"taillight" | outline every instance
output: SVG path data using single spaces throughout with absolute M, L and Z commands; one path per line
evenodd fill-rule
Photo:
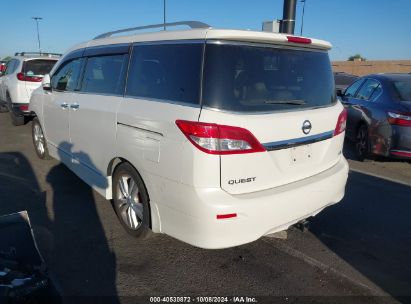
M 308 38 L 292 36 L 287 36 L 287 38 L 288 42 L 304 44 L 311 44 L 312 42 L 312 40 Z
M 19 106 L 19 109 L 22 111 L 28 111 L 29 110 L 29 106 L 27 105 L 23 105 Z
M 21 81 L 36 82 L 41 82 L 43 78 L 42 77 L 34 76 L 27 76 L 23 74 L 25 73 L 18 73 L 17 75 L 17 79 Z
M 344 132 L 346 128 L 347 116 L 347 111 L 348 110 L 344 109 L 343 110 L 339 115 L 336 126 L 334 132 L 334 136 L 338 135 Z
M 238 127 L 190 121 L 177 120 L 176 123 L 179 128 L 192 144 L 205 153 L 222 155 L 231 154 L 239 154 L 259 152 L 264 152 L 266 150 L 250 131 L 243 128 Z
M 392 125 L 406 126 L 409 127 L 411 126 L 411 114 L 409 113 L 403 113 L 387 112 L 388 120 L 388 122 Z

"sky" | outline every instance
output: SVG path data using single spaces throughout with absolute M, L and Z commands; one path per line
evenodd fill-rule
M 36 26 L 31 17 L 38 16 L 44 18 L 39 23 L 42 51 L 63 53 L 69 48 L 78 43 L 89 40 L 102 33 L 117 29 L 163 22 L 163 0 L 52 0 L 32 1 L 0 0 L 0 58 L 13 54 L 18 51 L 38 51 Z M 369 60 L 386 60 L 411 59 L 411 0 L 306 0 L 305 9 L 303 35 L 328 41 L 334 44 L 330 54 L 331 60 L 346 60 L 350 55 L 360 54 Z M 187 20 L 196 20 L 205 22 L 216 28 L 227 28 L 261 30 L 262 21 L 282 19 L 283 0 L 166 0 L 166 16 L 167 22 Z M 303 3 L 297 0 L 297 12 L 295 33 L 300 35 Z

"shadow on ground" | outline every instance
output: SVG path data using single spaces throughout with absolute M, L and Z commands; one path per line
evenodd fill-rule
M 29 162 L 24 155 L 18 152 L 0 153 L 0 214 L 8 214 L 23 210 L 28 211 L 37 241 L 52 273 L 52 278 L 59 278 L 55 281 L 58 291 L 64 295 L 73 295 L 80 297 L 84 295 L 105 296 L 110 295 L 109 303 L 117 303 L 115 278 L 116 268 L 116 262 L 114 254 L 110 251 L 96 208 L 91 188 L 86 185 L 65 167 L 61 163 L 53 166 L 47 176 L 47 181 L 52 187 L 52 198 L 47 198 L 47 193 L 41 191 L 38 181 Z M 72 298 L 73 302 L 77 302 L 79 298 Z
M 329 207 L 311 221 L 310 231 L 330 249 L 361 273 L 388 293 L 400 300 L 405 300 L 401 296 L 411 296 L 411 203 L 411 187 L 393 182 L 359 173 L 351 172 L 349 177 L 344 200 L 339 204 Z

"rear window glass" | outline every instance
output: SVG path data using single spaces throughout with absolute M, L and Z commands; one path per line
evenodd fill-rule
M 218 109 L 242 112 L 266 112 L 315 107 L 330 105 L 335 102 L 335 88 L 334 79 L 328 55 L 326 52 L 296 50 L 254 46 L 207 44 L 206 50 L 203 98 L 203 105 Z
M 411 101 L 411 81 L 396 81 L 394 82 L 393 83 L 395 88 L 398 94 L 401 101 Z
M 128 77 L 127 88 L 126 94 L 131 96 L 181 102 L 191 104 L 199 104 L 199 98 L 201 75 L 202 54 L 203 44 L 162 44 L 158 45 L 138 45 L 134 46 Z
M 26 76 L 42 76 L 49 73 L 57 61 L 55 60 L 29 60 L 24 63 L 24 72 Z

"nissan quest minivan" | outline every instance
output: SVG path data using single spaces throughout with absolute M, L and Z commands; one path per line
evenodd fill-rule
M 328 54 L 331 45 L 324 41 L 275 33 L 214 29 L 200 22 L 176 22 L 165 26 L 191 26 L 188 30 L 163 31 L 119 36 L 122 32 L 159 27 L 164 24 L 116 31 L 101 35 L 68 51 L 59 61 L 32 96 L 29 108 L 36 116 L 32 123 L 33 139 L 36 152 L 41 159 L 52 157 L 58 159 L 105 198 L 112 201 L 120 222 L 127 232 L 136 237 L 143 237 L 150 231 L 166 234 L 195 246 L 206 248 L 224 248 L 251 242 L 265 235 L 280 231 L 319 212 L 343 199 L 349 166 L 342 153 L 347 113 L 336 97 L 333 75 Z

